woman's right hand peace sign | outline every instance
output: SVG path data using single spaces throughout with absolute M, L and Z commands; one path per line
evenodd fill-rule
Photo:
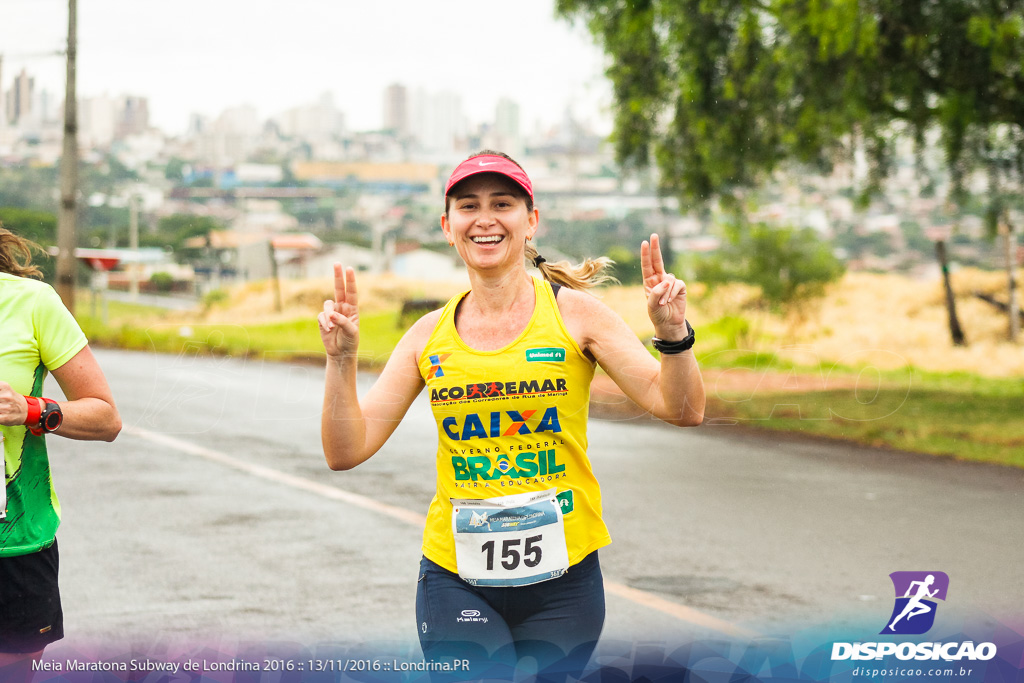
M 676 340 L 684 338 L 687 334 L 685 317 L 687 304 L 685 283 L 670 273 L 666 273 L 658 235 L 652 233 L 650 242 L 644 241 L 641 246 L 641 267 L 645 292 L 648 298 L 648 309 L 650 318 L 655 327 L 656 336 L 665 339 Z
M 357 352 L 359 335 L 358 325 L 359 321 L 355 272 L 352 267 L 344 268 L 338 262 L 333 266 L 335 296 L 333 301 L 325 300 L 323 312 L 318 315 L 319 330 L 328 357 L 341 357 L 353 355 Z

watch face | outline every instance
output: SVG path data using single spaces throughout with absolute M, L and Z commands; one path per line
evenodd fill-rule
M 59 428 L 62 422 L 62 413 L 60 409 L 56 404 L 48 403 L 43 412 L 40 424 L 44 431 L 51 432 Z

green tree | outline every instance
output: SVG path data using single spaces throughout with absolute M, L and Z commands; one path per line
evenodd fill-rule
M 607 256 L 614 262 L 613 273 L 617 280 L 624 285 L 642 284 L 643 278 L 639 250 L 617 245 L 608 249 Z
M 181 183 L 184 177 L 184 172 L 187 162 L 181 158 L 175 157 L 171 157 L 167 162 L 163 172 L 166 179 L 175 183 Z
M 0 207 L 0 223 L 7 229 L 22 237 L 26 238 L 45 247 L 53 246 L 56 242 L 57 220 L 55 215 L 49 212 L 11 207 Z
M 724 229 L 725 240 L 720 250 L 697 261 L 695 271 L 697 279 L 711 287 L 738 281 L 757 286 L 761 289 L 763 307 L 787 314 L 807 301 L 821 296 L 828 284 L 839 279 L 845 271 L 844 266 L 832 253 L 828 245 L 809 229 L 775 228 L 759 222 L 748 225 L 731 224 Z
M 651 229 L 645 222 L 643 213 L 632 212 L 621 219 L 606 218 L 593 220 L 542 219 L 542 226 L 538 238 L 538 248 L 543 255 L 545 246 L 550 245 L 569 256 L 576 258 L 596 257 L 602 255 L 611 255 L 611 250 L 616 247 L 622 247 L 638 256 L 641 241 L 650 237 Z M 619 263 L 619 256 L 611 256 Z M 670 259 L 666 257 L 666 263 L 671 263 Z M 616 272 L 621 273 L 621 269 L 617 268 Z
M 745 193 L 785 163 L 796 162 L 826 170 L 857 148 L 865 152 L 870 168 L 861 198 L 880 188 L 892 168 L 895 138 L 910 134 L 916 143 L 920 171 L 926 132 L 938 129 L 952 186 L 950 199 L 968 202 L 965 179 L 977 168 L 987 171 L 990 224 L 1009 225 L 1004 197 L 1008 190 L 1019 195 L 1024 174 L 1024 0 L 717 0 L 557 0 L 556 9 L 563 17 L 583 19 L 611 59 L 607 72 L 614 89 L 616 154 L 622 166 L 643 167 L 656 160 L 663 188 L 690 205 L 718 198 L 737 210 Z
M 212 231 L 220 230 L 224 227 L 215 219 L 205 216 L 200 216 L 189 214 L 173 214 L 159 219 L 157 227 L 157 233 L 154 237 L 154 242 L 162 246 L 168 247 L 176 251 L 182 248 L 186 240 L 192 237 L 208 235 Z
M 158 292 L 165 293 L 169 292 L 172 290 L 174 283 L 174 279 L 171 274 L 164 272 L 156 272 L 151 275 L 149 282 Z
M 583 18 L 612 60 L 607 72 L 614 89 L 616 151 L 620 164 L 647 166 L 652 149 L 666 187 L 688 202 L 727 197 L 759 183 L 782 162 L 795 160 L 827 166 L 854 143 L 863 145 L 872 167 L 871 183 L 881 182 L 891 168 L 893 136 L 906 130 L 920 143 L 929 128 L 939 126 L 956 189 L 973 166 L 997 164 L 1001 173 L 1010 173 L 1008 156 L 995 154 L 997 136 L 1005 151 L 1017 151 L 1015 178 L 1020 179 L 1024 138 L 1024 4 L 1019 0 L 995 3 L 978 0 L 738 0 L 556 0 L 557 11 L 564 16 Z
M 158 221 L 156 233 L 145 233 L 140 235 L 140 247 L 160 247 L 175 252 L 175 257 L 180 263 L 191 259 L 197 258 L 203 254 L 203 248 L 190 248 L 185 246 L 189 238 L 207 236 L 210 232 L 224 229 L 220 222 L 210 217 L 187 214 L 174 214 L 162 218 Z
M 59 185 L 56 166 L 42 167 L 20 166 L 0 167 L 0 206 L 57 211 L 57 201 L 52 190 Z
M 38 244 L 45 249 L 56 245 L 57 219 L 54 214 L 36 210 L 7 207 L 0 207 L 0 226 L 20 236 Z M 44 280 L 52 282 L 55 272 L 55 259 L 47 253 L 33 252 L 32 257 L 32 263 L 38 266 L 42 272 Z

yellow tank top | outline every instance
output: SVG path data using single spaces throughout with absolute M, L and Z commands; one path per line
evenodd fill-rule
M 502 349 L 484 352 L 468 347 L 457 334 L 454 318 L 456 308 L 468 291 L 449 300 L 419 359 L 419 370 L 425 382 L 438 428 L 439 442 L 436 458 L 437 484 L 425 525 L 423 555 L 454 573 L 456 564 L 452 525 L 452 499 L 484 499 L 555 488 L 563 515 L 570 566 L 612 541 L 602 518 L 600 489 L 587 456 L 587 426 L 590 386 L 595 368 L 564 327 L 550 284 L 534 277 L 535 305 L 532 317 L 518 338 Z

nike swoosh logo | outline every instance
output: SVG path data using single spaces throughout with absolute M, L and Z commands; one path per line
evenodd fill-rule
M 481 166 L 493 165 L 498 163 L 500 162 L 485 162 L 481 161 L 477 163 Z

